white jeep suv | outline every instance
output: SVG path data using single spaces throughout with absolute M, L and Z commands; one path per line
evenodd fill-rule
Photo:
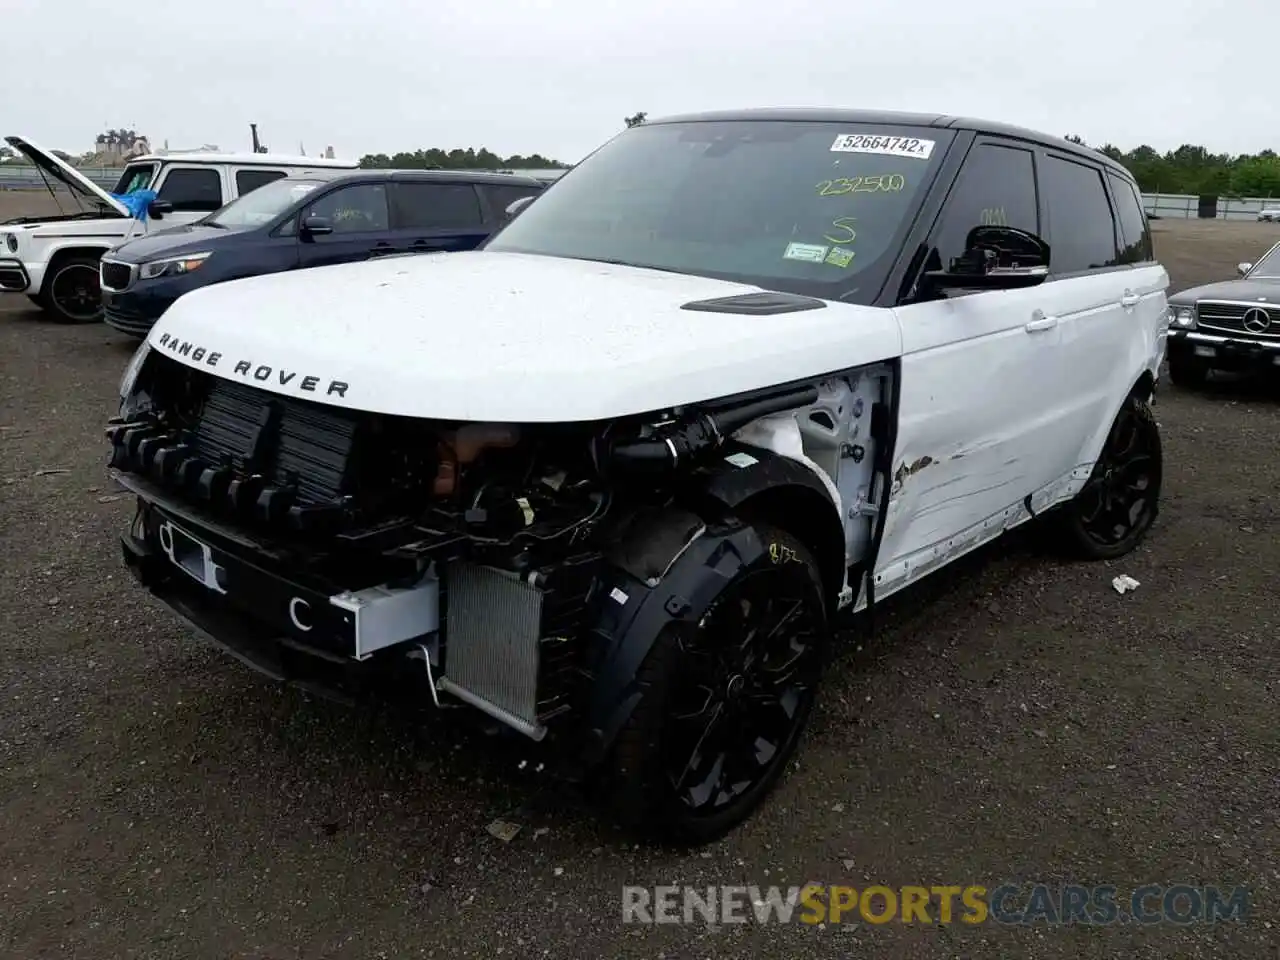
M 106 250 L 151 230 L 184 225 L 208 215 L 235 198 L 273 180 L 316 168 L 356 168 L 356 161 L 260 154 L 233 155 L 208 153 L 148 155 L 129 161 L 112 192 L 106 191 L 57 156 L 26 138 L 11 136 L 4 139 L 27 158 L 45 178 L 62 184 L 78 210 L 51 216 L 22 217 L 0 223 L 0 292 L 24 293 L 59 322 L 90 322 L 102 319 L 98 261 Z M 146 218 L 136 219 L 119 197 L 144 188 L 158 192 Z

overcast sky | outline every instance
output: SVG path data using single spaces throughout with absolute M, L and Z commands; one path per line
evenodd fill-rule
M 2 0 L 3 133 L 21 133 L 48 147 L 82 153 L 105 127 L 129 126 L 151 137 L 152 146 L 248 148 L 250 120 L 273 151 L 317 153 L 331 143 L 341 157 L 424 147 L 487 147 L 502 154 L 539 152 L 572 163 L 619 130 L 624 116 L 752 106 L 848 106 L 975 115 L 1130 148 L 1144 141 L 1164 151 L 1187 141 L 1234 153 L 1280 146 L 1273 50 L 1280 23 L 1280 5 L 1262 0 L 1223 0 L 1205 5 L 1176 0 L 864 0 L 842 3 L 835 0 L 417 0 L 216 0 L 138 4 L 108 0 Z

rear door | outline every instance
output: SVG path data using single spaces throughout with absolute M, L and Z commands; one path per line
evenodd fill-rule
M 265 168 L 239 168 L 234 171 L 233 180 L 236 198 L 241 197 L 266 184 L 278 179 L 282 179 L 287 175 L 285 170 Z
M 875 573 L 876 590 L 888 595 L 1027 517 L 1023 501 L 1041 492 L 1054 477 L 1061 449 L 1069 445 L 1058 432 L 1063 386 L 1051 373 L 1058 360 L 1060 332 L 1053 323 L 1054 303 L 1048 283 L 1024 289 L 954 293 L 946 299 L 909 303 L 897 307 L 903 339 L 898 428 L 889 505 Z M 924 270 L 943 269 L 964 252 L 969 231 L 982 225 L 1004 225 L 1042 234 L 1034 149 L 1020 142 L 979 135 L 972 144 L 929 236 Z
M 1125 259 L 1104 165 L 1052 150 L 1043 151 L 1041 183 L 1047 222 L 1047 239 L 1051 249 L 1049 281 L 1044 285 L 1054 291 L 1062 340 L 1061 359 L 1046 375 L 1069 400 L 1059 425 L 1065 442 L 1057 454 L 1056 467 L 1064 473 L 1077 472 L 1077 485 L 1082 484 L 1097 451 L 1090 452 L 1094 437 L 1104 437 L 1125 395 L 1145 365 L 1141 314 L 1148 313 L 1161 299 L 1157 278 L 1161 268 L 1135 270 Z
M 363 260 L 399 251 L 391 236 L 388 191 L 385 181 L 345 185 L 329 191 L 304 208 L 296 228 L 299 241 L 299 263 L 303 268 Z M 309 235 L 301 225 L 310 217 L 320 217 L 333 228 L 330 234 Z
M 448 252 L 475 249 L 489 233 L 475 185 L 464 182 L 443 182 L 403 180 L 391 183 L 393 219 L 398 246 L 411 252 Z
M 152 188 L 157 190 L 156 201 L 172 204 L 172 210 L 154 225 L 152 229 L 159 229 L 191 223 L 222 207 L 230 198 L 228 186 L 224 179 L 224 171 L 220 166 L 208 164 L 168 164 L 161 170 L 157 184 Z

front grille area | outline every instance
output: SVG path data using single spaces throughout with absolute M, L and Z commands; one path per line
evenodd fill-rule
M 190 441 L 195 455 L 206 462 L 227 465 L 240 474 L 263 476 L 269 484 L 293 488 L 297 502 L 310 505 L 335 500 L 350 488 L 348 473 L 354 465 L 353 454 L 357 419 L 335 409 L 271 396 L 239 384 L 222 382 L 214 384 L 204 403 Z
M 1197 324 L 1207 329 L 1240 334 L 1266 339 L 1280 339 L 1280 307 L 1268 304 L 1222 303 L 1201 301 L 1196 307 Z M 1267 314 L 1270 324 L 1264 331 L 1249 329 L 1245 324 L 1246 313 L 1253 310 L 1261 310 Z
M 361 523 L 387 518 L 397 510 L 421 508 L 422 491 L 429 488 L 434 469 L 435 442 L 427 423 L 352 411 L 278 395 L 186 368 L 160 357 L 164 375 L 151 389 L 169 405 L 162 415 L 112 425 L 107 433 L 112 445 L 111 467 L 142 475 L 190 501 L 239 520 L 302 532 L 335 533 Z
M 129 286 L 132 278 L 132 269 L 127 265 L 103 260 L 100 264 L 100 279 L 103 287 L 112 290 L 124 290 Z

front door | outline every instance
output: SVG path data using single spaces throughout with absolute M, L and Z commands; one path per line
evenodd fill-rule
M 897 306 L 903 337 L 898 429 L 888 511 L 874 575 L 878 596 L 892 593 L 1027 516 L 1024 502 L 1054 481 L 1062 450 L 1070 445 L 1062 435 L 1063 385 L 1051 375 L 1062 345 L 1050 283 L 1019 290 L 975 292 Z M 942 269 L 963 252 L 968 232 L 977 225 L 1005 225 L 1042 233 L 1033 151 L 992 138 L 979 138 L 972 146 L 930 236 L 926 269 Z
M 363 260 L 404 251 L 403 245 L 394 240 L 391 234 L 386 183 L 359 183 L 337 188 L 323 195 L 303 210 L 297 229 L 299 238 L 299 266 L 311 267 Z M 332 232 L 312 235 L 304 228 L 307 220 L 314 217 L 331 227 Z
M 222 171 L 217 165 L 199 164 L 170 164 L 162 168 L 155 189 L 157 193 L 156 201 L 171 204 L 173 208 L 160 219 L 149 222 L 149 229 L 156 230 L 191 223 L 217 210 L 230 200 Z

